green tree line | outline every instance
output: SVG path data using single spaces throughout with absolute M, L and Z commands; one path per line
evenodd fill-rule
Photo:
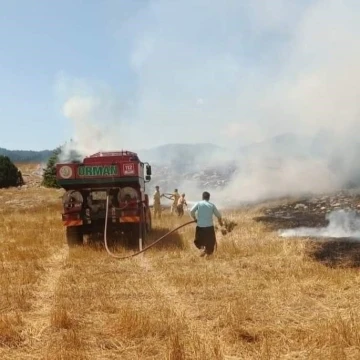
M 54 150 L 31 151 L 33 150 L 9 150 L 4 148 L 0 148 L 0 155 L 5 156 L 7 156 L 12 162 L 17 163 L 25 163 L 42 162 L 46 162 L 52 154 Z
M 59 161 L 59 154 L 60 156 L 62 145 L 53 150 L 35 151 L 14 150 L 10 151 L 0 147 L 0 188 L 4 188 L 22 185 L 24 184 L 21 172 L 19 170 L 14 163 L 18 163 L 46 162 L 46 166 L 43 170 L 42 186 L 54 188 L 59 188 L 56 179 L 56 165 Z M 81 157 L 75 151 L 71 151 L 66 161 L 81 161 Z

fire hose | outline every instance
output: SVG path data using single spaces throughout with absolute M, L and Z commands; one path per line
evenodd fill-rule
M 196 222 L 193 220 L 185 223 L 179 226 L 165 234 L 159 238 L 151 244 L 143 249 L 137 252 L 130 255 L 122 256 L 118 256 L 114 254 L 109 250 L 107 242 L 107 225 L 108 221 L 109 201 L 109 195 L 108 193 L 106 200 L 106 212 L 105 217 L 104 238 L 104 242 L 105 248 L 108 254 L 112 257 L 121 260 L 131 258 L 136 256 L 146 251 L 159 242 L 171 234 L 186 226 Z M 143 208 L 141 212 L 140 226 L 141 228 L 143 217 Z M 141 235 L 141 230 L 140 232 L 140 237 Z

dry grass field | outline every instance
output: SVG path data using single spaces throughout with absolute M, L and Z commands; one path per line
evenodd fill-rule
M 360 276 L 357 268 L 344 266 L 332 268 L 314 260 L 309 254 L 310 240 L 283 239 L 251 219 L 261 213 L 261 207 L 225 213 L 226 217 L 237 222 L 235 230 L 224 236 L 217 232 L 218 248 L 214 257 L 208 260 L 199 257 L 198 251 L 193 245 L 194 224 L 183 229 L 163 243 L 132 259 L 119 261 L 108 256 L 102 246 L 90 245 L 68 250 L 61 221 L 61 191 L 31 187 L 21 190 L 16 189 L 0 190 L 0 359 L 13 359 L 130 359 L 207 359 L 360 359 L 360 305 L 358 291 Z M 188 221 L 188 216 L 181 219 L 165 214 L 162 220 L 154 222 L 152 239 L 183 222 Z

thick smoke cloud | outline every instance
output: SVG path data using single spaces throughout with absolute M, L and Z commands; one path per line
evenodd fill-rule
M 359 177 L 360 167 L 354 161 L 358 155 L 357 135 L 359 130 L 360 58 L 360 3 L 350 0 L 284 1 L 280 0 L 264 1 L 259 0 L 215 2 L 200 0 L 173 2 L 162 0 L 145 1 L 116 31 L 117 36 L 130 39 L 133 49 L 128 53 L 129 65 L 135 76 L 136 94 L 127 100 L 105 85 L 61 77 L 58 82 L 64 100 L 62 114 L 73 121 L 75 146 L 83 154 L 104 150 L 124 148 L 143 149 L 167 143 L 188 143 L 211 142 L 230 148 L 241 169 L 224 192 L 214 194 L 219 199 L 229 198 L 239 201 L 250 201 L 293 193 L 331 190 Z M 287 132 L 316 138 L 305 151 L 309 155 L 295 158 L 289 155 L 295 145 L 289 143 L 281 153 L 275 148 L 239 155 L 235 150 L 240 146 Z M 280 166 L 273 168 L 268 162 L 283 157 Z M 114 7 L 109 15 L 110 19 L 123 9 Z M 221 155 L 209 154 L 214 165 Z M 124 55 L 119 43 L 119 57 Z M 197 194 L 200 189 L 196 188 L 189 191 Z M 69 145 L 64 156 L 69 152 Z

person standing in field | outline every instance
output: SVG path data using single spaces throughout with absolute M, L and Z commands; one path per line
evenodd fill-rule
M 161 211 L 162 213 L 161 204 L 161 200 L 160 202 L 161 197 L 159 189 L 159 186 L 156 186 L 155 189 L 156 189 L 154 194 L 153 196 L 154 218 L 156 218 L 157 214 L 159 218 L 161 218 Z
M 188 207 L 187 206 L 187 203 L 185 197 L 185 193 L 183 193 L 180 197 L 177 204 L 177 212 L 179 217 L 183 216 L 184 212 L 184 206 Z
M 216 242 L 216 236 L 213 221 L 213 216 L 214 214 L 217 218 L 220 226 L 223 226 L 222 217 L 216 206 L 210 202 L 210 193 L 205 191 L 202 195 L 202 200 L 194 205 L 191 209 L 190 213 L 191 217 L 195 220 L 197 224 L 195 232 L 195 237 L 194 242 L 195 246 L 199 249 L 204 249 L 199 256 L 209 256 L 213 254 Z
M 173 199 L 173 202 L 171 206 L 171 214 L 177 212 L 177 207 L 178 201 L 180 197 L 180 194 L 178 193 L 178 189 L 175 189 L 173 195 L 172 193 L 169 199 Z

